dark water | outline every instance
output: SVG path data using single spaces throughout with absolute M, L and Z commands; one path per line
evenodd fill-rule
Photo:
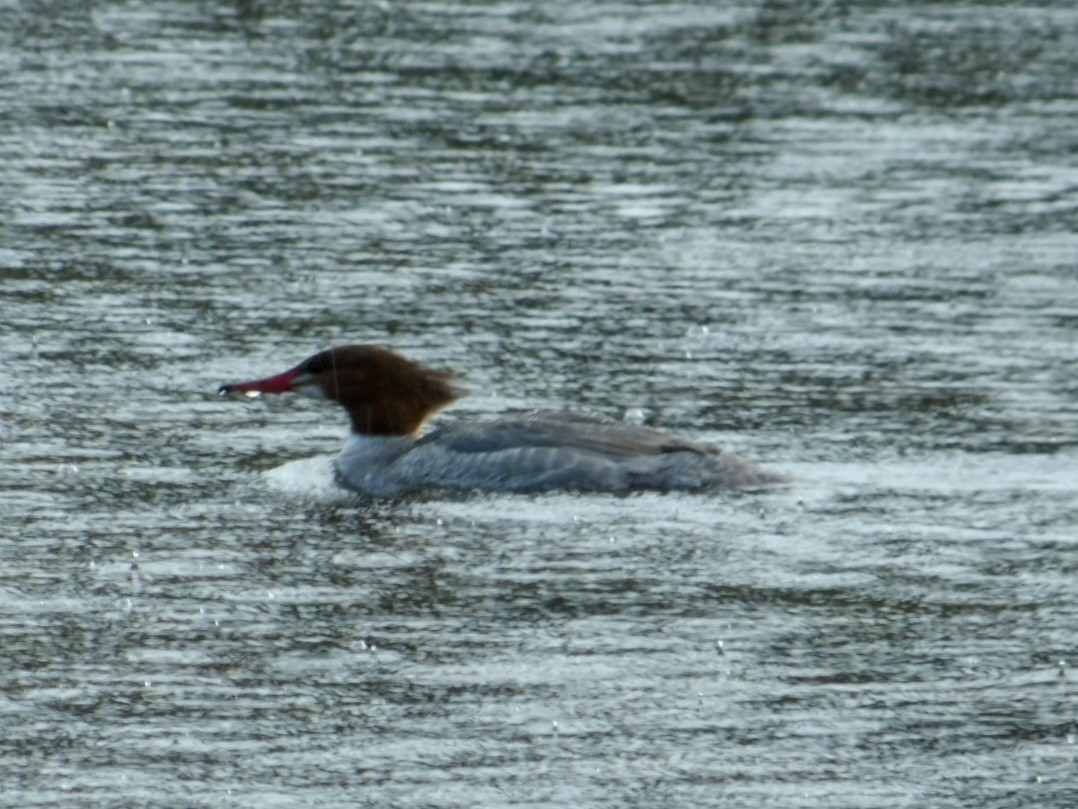
M 1078 10 L 1064 0 L 1040 3 L 162 3 L 18 3 L 0 7 L 0 799 L 9 806 L 494 806 L 1072 807 L 1078 804 L 1078 587 L 1078 195 Z M 796 478 L 789 490 L 711 495 L 422 496 L 371 502 L 333 490 L 326 467 L 346 428 L 343 416 L 312 402 L 218 400 L 219 382 L 275 372 L 330 344 L 384 342 L 430 363 L 467 371 L 471 391 L 458 416 L 570 403 L 722 444 Z

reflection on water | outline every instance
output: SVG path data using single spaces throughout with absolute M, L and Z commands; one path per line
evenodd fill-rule
M 1 15 L 0 242 L 0 481 L 4 506 L 0 582 L 0 789 L 20 806 L 137 805 L 707 805 L 766 801 L 787 806 L 1070 806 L 1074 803 L 1075 485 L 1078 473 L 1073 85 L 1078 14 L 1063 2 L 1021 9 L 966 2 L 914 8 L 799 2 L 746 5 L 640 4 L 66 3 L 9 8 Z M 758 494 L 498 497 L 432 494 L 375 502 L 333 489 L 328 465 L 346 430 L 341 414 L 310 401 L 223 402 L 212 394 L 220 381 L 279 370 L 330 344 L 375 341 L 468 376 L 457 416 L 569 404 L 715 442 L 791 474 L 794 488 Z

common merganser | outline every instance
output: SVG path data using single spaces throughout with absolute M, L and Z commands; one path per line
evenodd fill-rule
M 450 372 L 431 369 L 378 345 L 347 345 L 322 351 L 277 376 L 220 386 L 218 392 L 274 393 L 293 392 L 340 403 L 350 416 L 352 436 L 335 462 L 340 481 L 347 487 L 378 496 L 427 487 L 493 491 L 692 489 L 746 487 L 778 482 L 784 479 L 736 456 L 711 447 L 638 426 L 575 414 L 541 413 L 470 424 L 448 424 L 420 436 L 419 431 L 428 418 L 463 395 Z

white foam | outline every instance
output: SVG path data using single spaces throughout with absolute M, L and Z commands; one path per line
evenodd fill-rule
M 335 455 L 322 455 L 293 461 L 263 473 L 266 484 L 272 489 L 291 495 L 306 497 L 313 497 L 320 500 L 346 500 L 352 496 L 348 490 L 344 489 L 337 483 L 334 465 Z

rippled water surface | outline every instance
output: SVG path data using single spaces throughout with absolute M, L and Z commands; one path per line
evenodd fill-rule
M 0 7 L 0 678 L 0 804 L 15 806 L 494 806 L 1072 807 L 1078 805 L 1078 567 L 1078 93 L 1078 13 L 1070 3 L 461 3 L 43 2 Z M 423 495 L 371 501 L 335 489 L 328 465 L 347 428 L 343 414 L 309 400 L 220 400 L 217 383 L 281 371 L 321 347 L 375 341 L 468 375 L 458 417 L 570 404 L 717 443 L 793 477 L 788 489 L 704 495 Z

